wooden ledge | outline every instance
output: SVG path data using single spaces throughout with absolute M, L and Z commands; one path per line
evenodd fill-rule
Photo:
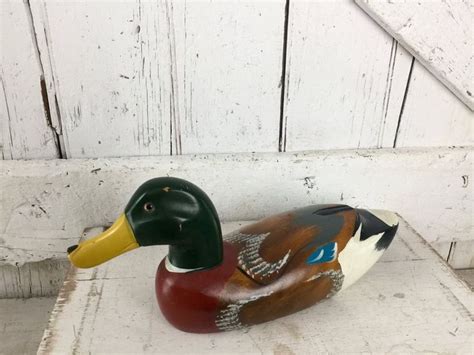
M 173 328 L 163 317 L 158 308 L 154 291 L 154 277 L 157 265 L 167 252 L 165 247 L 142 248 L 113 260 L 99 268 L 84 270 L 73 269 L 64 283 L 39 349 L 39 354 L 60 353 L 200 353 L 253 353 L 302 354 L 306 353 L 415 352 L 467 353 L 472 350 L 473 314 L 472 293 L 450 268 L 405 221 L 401 219 L 399 231 L 392 245 L 377 264 L 357 283 L 334 297 L 302 312 L 271 322 L 243 330 L 209 335 L 187 334 Z M 231 231 L 239 225 L 224 223 L 224 231 Z

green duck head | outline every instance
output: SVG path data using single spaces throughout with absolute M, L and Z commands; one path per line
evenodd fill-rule
M 126 252 L 142 246 L 163 245 L 169 245 L 169 262 L 174 266 L 185 269 L 210 268 L 222 262 L 222 235 L 219 218 L 215 208 L 209 197 L 197 186 L 187 181 L 171 177 L 162 177 L 149 180 L 140 186 L 132 196 L 124 211 L 110 228 L 95 237 L 68 248 L 68 257 L 75 266 L 82 268 L 87 268 L 96 266 Z

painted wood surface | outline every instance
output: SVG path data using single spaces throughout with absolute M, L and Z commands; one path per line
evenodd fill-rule
M 291 1 L 286 19 L 284 2 L 231 3 L 195 2 L 128 2 L 117 4 L 112 14 L 106 3 L 86 2 L 64 4 L 49 2 L 10 0 L 1 5 L 2 43 L 1 84 L 0 102 L 2 158 L 15 159 L 173 154 L 202 152 L 276 151 L 279 147 L 286 150 L 370 147 L 473 146 L 472 113 L 416 61 L 412 64 L 410 56 L 350 1 L 310 2 Z M 43 192 L 11 188 L 19 194 L 12 200 L 20 202 L 14 208 L 1 206 L 0 238 L 14 241 L 9 260 L 41 260 L 38 256 L 63 254 L 63 247 L 86 227 L 88 218 L 102 224 L 113 218 L 98 207 L 72 223 L 76 217 L 64 219 L 57 196 L 52 211 L 43 212 L 41 201 L 51 201 L 50 192 L 61 193 L 69 183 L 53 188 L 42 181 Z M 456 240 L 468 238 L 469 232 L 454 218 L 445 217 L 446 226 L 432 238 L 442 242 L 451 234 Z M 469 170 L 458 159 L 451 176 L 461 176 L 466 194 L 457 196 L 464 201 L 472 199 Z M 447 216 L 455 216 L 455 198 L 448 198 L 428 209 L 426 220 L 435 220 L 431 212 L 447 209 Z M 246 182 L 261 167 L 244 168 Z M 348 194 L 339 186 L 328 195 Z M 278 200 L 275 206 L 293 206 L 287 201 Z M 84 213 L 81 208 L 72 207 L 80 216 Z M 354 195 L 356 199 L 365 196 L 366 192 Z M 257 179 L 265 179 L 263 173 L 255 175 Z M 100 187 L 108 180 L 99 178 Z M 282 71 L 287 75 L 280 84 Z M 283 107 L 279 100 L 283 90 Z M 276 163 L 271 169 L 282 169 Z M 416 221 L 426 224 L 421 216 Z M 244 219 L 245 212 L 236 211 Z
M 355 2 L 417 58 L 424 66 L 440 80 L 473 111 L 474 109 L 474 78 L 473 74 L 474 56 L 473 49 L 472 24 L 474 20 L 472 8 L 472 4 L 468 1 L 451 0 L 439 1 L 381 1 L 355 0 Z
M 278 123 L 280 95 L 279 82 L 281 74 L 282 38 L 284 19 L 284 2 L 237 3 L 191 2 L 138 2 L 117 3 L 112 14 L 107 3 L 85 2 L 70 4 L 48 3 L 44 5 L 45 25 L 49 28 L 47 45 L 54 62 L 53 79 L 57 82 L 59 106 L 64 127 L 68 157 L 87 157 L 174 154 L 204 152 L 275 151 L 278 145 Z
M 62 249 L 59 255 L 53 253 L 48 257 L 45 256 L 43 260 L 24 262 L 21 256 L 17 256 L 18 249 L 10 248 L 11 259 L 16 258 L 16 262 L 10 264 L 3 262 L 3 258 L 0 258 L 0 299 L 15 298 L 48 297 L 52 296 L 56 297 L 62 286 L 66 275 L 70 267 L 70 263 Z M 92 237 L 103 231 L 104 227 L 97 227 L 93 228 L 86 228 L 81 234 L 80 239 L 76 235 L 69 239 L 69 243 L 76 244 L 80 240 Z M 5 248 L 4 240 L 0 238 L 0 249 Z M 43 240 L 43 245 L 48 242 Z M 5 254 L 1 250 L 0 255 Z M 54 244 L 48 243 L 49 247 Z
M 470 240 L 466 241 L 461 241 L 453 242 L 450 251 L 447 261 L 454 268 L 474 268 L 474 241 Z
M 25 2 L 14 0 L 2 3 L 2 23 L 11 35 L 2 39 L 8 51 L 3 51 L 2 78 L 2 144 L 5 158 L 97 157 L 199 153 L 354 148 L 404 146 L 444 146 L 472 144 L 470 113 L 415 63 L 412 69 L 411 56 L 351 1 L 311 2 L 291 1 L 287 12 L 283 1 L 250 3 L 224 2 L 128 2 L 117 4 L 111 14 L 106 3 L 84 2 L 63 4 L 52 2 Z
M 5 354 L 35 354 L 40 343 L 44 329 L 47 324 L 50 313 L 54 306 L 56 298 L 50 297 L 48 298 L 14 299 L 0 299 L 0 340 L 0 353 Z
M 434 243 L 432 246 L 441 257 L 448 262 L 449 265 L 455 269 L 459 270 L 462 269 L 474 269 L 474 240 L 461 241 L 448 242 Z
M 59 259 L 55 258 L 51 258 L 42 261 L 27 263 L 20 266 L 14 265 L 6 265 L 0 262 L 0 299 L 13 298 L 48 297 L 56 296 L 61 288 L 65 276 L 70 264 L 68 260 L 64 258 Z
M 436 146 L 472 146 L 474 142 L 474 133 L 473 129 L 474 113 L 466 106 L 454 97 L 451 92 L 418 62 L 415 61 L 407 88 L 407 96 L 402 110 L 395 147 Z
M 320 353 L 369 352 L 385 353 L 398 352 L 418 352 L 468 353 L 471 348 L 473 325 L 472 294 L 468 288 L 404 220 L 392 245 L 377 264 L 356 284 L 332 298 L 306 310 L 281 319 L 248 329 L 218 334 L 202 335 L 182 333 L 167 323 L 159 311 L 154 294 L 154 277 L 157 263 L 166 255 L 166 247 L 141 248 L 99 268 L 86 270 L 71 269 L 58 298 L 39 348 L 38 354 L 52 353 L 123 352 L 166 353 L 170 354 L 187 352 L 202 353 Z M 239 223 L 223 226 L 226 232 L 235 229 Z
M 440 243 L 431 243 L 432 248 L 436 251 L 443 260 L 448 261 L 449 254 L 451 249 L 452 242 L 442 242 Z
M 225 221 L 241 219 L 256 219 L 283 211 L 316 203 L 345 203 L 352 206 L 386 209 L 398 212 L 432 242 L 459 240 L 472 240 L 472 183 L 462 177 L 472 175 L 472 148 L 439 149 L 386 149 L 305 153 L 212 155 L 76 160 L 30 161 L 26 162 L 4 161 L 0 172 L 0 221 L 0 237 L 3 241 L 0 251 L 3 263 L 12 264 L 64 256 L 66 248 L 80 236 L 84 228 L 109 224 L 115 220 L 136 188 L 150 178 L 169 175 L 186 179 L 200 186 L 214 202 L 221 218 Z
M 1 87 L 0 97 L 1 155 L 3 159 L 25 159 L 58 158 L 58 152 L 57 133 L 51 120 L 46 84 L 44 77 L 44 65 L 39 54 L 39 49 L 31 13 L 28 7 L 21 1 L 2 1 L 0 5 L 1 46 L 0 81 Z
M 472 268 L 468 269 L 462 269 L 456 270 L 456 274 L 469 286 L 472 292 L 474 292 L 474 269 Z
M 350 0 L 316 2 L 290 1 L 285 87 L 283 127 L 283 150 L 292 151 L 316 149 L 367 148 L 392 147 L 411 62 L 411 56 L 383 31 Z

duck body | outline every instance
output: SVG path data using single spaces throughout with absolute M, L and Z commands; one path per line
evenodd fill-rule
M 357 261 L 363 269 L 361 275 L 372 266 L 391 241 L 396 231 L 396 226 L 365 245 L 360 240 L 364 221 L 368 224 L 367 217 L 375 220 L 375 216 L 364 210 L 357 210 L 344 205 L 315 205 L 270 217 L 224 236 L 224 262 L 216 267 L 204 270 L 175 270 L 165 258 L 158 267 L 156 278 L 156 294 L 162 312 L 169 322 L 177 328 L 187 332 L 205 333 L 232 330 L 276 319 L 297 312 L 333 295 L 356 280 L 349 278 L 344 282 L 345 274 L 354 270 L 348 266 L 343 270 L 343 259 L 371 254 L 370 258 L 362 258 Z M 362 255 L 345 256 L 344 251 L 349 242 L 360 245 L 349 252 Z M 381 220 L 378 228 L 385 228 Z M 375 247 L 379 241 L 379 250 Z M 342 254 L 346 258 L 337 258 Z
M 362 276 L 379 258 L 390 244 L 397 230 L 398 222 L 396 215 L 388 211 L 357 209 L 344 205 L 313 205 L 269 217 L 244 227 L 223 237 L 217 213 L 211 201 L 200 188 L 184 180 L 173 178 L 156 178 L 140 186 L 115 224 L 99 236 L 68 248 L 70 261 L 78 267 L 92 267 L 140 246 L 168 244 L 170 254 L 158 266 L 155 282 L 157 300 L 163 315 L 175 327 L 185 332 L 204 333 L 233 330 L 273 320 L 294 313 L 311 306 L 349 286 Z

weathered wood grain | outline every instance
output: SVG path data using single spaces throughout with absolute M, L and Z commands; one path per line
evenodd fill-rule
M 472 2 L 456 0 L 432 1 L 381 1 L 355 0 L 356 3 L 407 49 L 432 73 L 472 110 L 474 110 L 474 76 L 473 72 L 474 60 L 472 26 L 474 20 Z
M 44 64 L 40 56 L 36 33 L 29 6 L 21 1 L 2 1 L 0 5 L 1 46 L 0 81 L 0 106 L 1 146 L 0 151 L 3 159 L 26 159 L 55 158 L 59 156 L 58 134 L 51 119 L 50 110 L 50 102 L 48 101 L 46 83 L 44 76 Z
M 5 240 L 0 237 L 0 299 L 11 298 L 19 298 L 42 297 L 56 296 L 61 288 L 66 274 L 70 267 L 70 262 L 64 254 L 64 250 L 54 250 L 56 242 L 51 231 L 47 231 L 54 240 L 44 238 L 40 233 L 31 232 L 30 237 L 15 235 L 24 245 L 20 248 L 18 244 L 14 247 Z M 86 239 L 96 235 L 103 231 L 104 227 L 98 227 L 94 228 L 86 228 L 80 236 Z M 76 234 L 70 238 L 63 238 L 61 243 L 71 245 L 77 243 L 79 239 Z M 37 257 L 32 256 L 29 260 L 24 258 L 24 254 L 29 251 Z M 5 260 L 4 255 L 9 255 L 9 260 Z
M 288 42 L 286 68 L 283 127 L 283 150 L 292 151 L 314 149 L 368 148 L 377 147 L 392 147 L 411 62 L 411 56 L 399 46 L 397 42 L 384 32 L 351 1 L 347 0 L 321 2 L 291 1 L 289 11 Z
M 357 283 L 334 297 L 306 310 L 278 320 L 243 330 L 217 334 L 186 334 L 175 329 L 165 321 L 157 306 L 154 289 L 154 278 L 156 266 L 166 253 L 167 247 L 141 248 L 111 261 L 98 268 L 86 270 L 72 270 L 61 291 L 37 353 L 90 353 L 113 352 L 144 353 L 266 353 L 373 353 L 422 352 L 467 353 L 471 350 L 473 326 L 472 294 L 467 287 L 408 224 L 402 220 L 395 240 L 380 261 Z M 237 227 L 224 225 L 225 233 Z
M 152 3 L 125 2 L 114 4 L 113 15 L 107 2 L 93 2 L 61 3 L 49 2 L 45 4 L 35 3 L 36 7 L 44 7 L 43 25 L 49 29 L 47 41 L 54 64 L 52 75 L 57 84 L 59 109 L 63 126 L 68 157 L 170 154 L 170 127 L 169 112 L 170 102 L 169 75 L 165 56 L 162 64 L 157 60 L 157 56 L 168 51 L 163 30 L 164 21 L 158 21 Z M 40 8 L 35 13 L 42 13 Z
M 472 175 L 472 148 L 416 149 L 387 149 L 302 153 L 269 154 L 199 155 L 194 156 L 40 161 L 4 161 L 0 163 L 0 235 L 4 242 L 0 256 L 7 263 L 24 262 L 64 256 L 66 249 L 86 227 L 105 225 L 114 221 L 138 186 L 149 178 L 168 175 L 184 178 L 196 184 L 209 194 L 223 220 L 256 219 L 294 208 L 317 203 L 344 203 L 354 206 L 388 209 L 400 213 L 431 242 L 462 240 L 472 240 L 472 182 L 462 177 Z
M 115 4 L 112 16 L 109 3 L 85 2 L 64 4 L 48 2 L 45 6 L 48 43 L 54 63 L 53 76 L 58 88 L 59 108 L 65 131 L 66 145 L 69 157 L 99 157 L 190 153 L 201 152 L 276 151 L 278 138 L 281 62 L 284 10 L 284 2 L 256 3 L 173 2 L 169 1 L 147 2 L 138 1 Z
M 57 295 L 63 283 L 66 273 L 69 268 L 69 262 L 66 258 L 56 259 L 52 258 L 41 261 L 23 264 L 24 265 L 6 265 L 0 261 L 0 299 L 11 298 L 48 297 Z
M 394 146 L 399 147 L 444 146 L 469 146 L 474 144 L 474 133 L 473 128 L 474 114 L 429 72 L 419 62 L 415 61 L 410 81 L 408 85 L 406 100 L 401 114 L 399 127 Z
M 285 33 L 285 5 L 283 1 L 250 3 L 180 2 L 128 2 L 117 4 L 112 17 L 107 3 L 93 2 L 63 3 L 11 0 L 2 4 L 2 41 L 1 145 L 3 159 L 32 158 L 122 156 L 216 152 L 277 151 L 280 142 L 282 150 L 327 149 L 366 147 L 420 146 L 472 145 L 472 113 L 460 105 L 415 62 L 405 102 L 403 98 L 411 63 L 410 56 L 350 1 L 312 2 L 291 1 L 289 8 L 285 77 L 279 88 Z M 281 139 L 278 143 L 281 89 L 284 95 Z
M 280 109 L 280 86 L 283 44 L 283 34 L 285 1 L 279 0 L 270 2 L 219 2 L 207 1 L 173 2 L 173 6 L 168 5 L 167 14 L 170 18 L 173 34 L 172 41 L 175 69 L 177 76 L 174 80 L 175 90 L 179 96 L 178 107 L 180 116 L 175 118 L 180 123 L 181 147 L 176 149 L 176 153 L 206 153 L 268 151 L 277 151 Z

